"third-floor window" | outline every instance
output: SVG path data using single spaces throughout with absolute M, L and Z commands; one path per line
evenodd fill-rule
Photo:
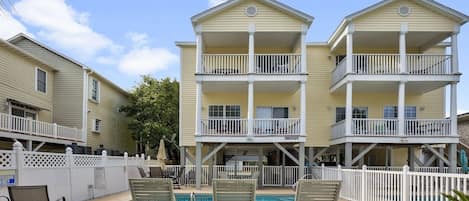
M 97 102 L 99 102 L 99 95 L 100 91 L 99 87 L 99 83 L 96 79 L 92 79 L 91 88 L 91 99 Z
M 36 90 L 43 93 L 46 93 L 47 83 L 47 75 L 46 71 L 43 70 L 39 68 L 36 68 Z

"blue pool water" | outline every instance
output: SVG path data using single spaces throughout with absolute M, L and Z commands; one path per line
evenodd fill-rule
M 294 195 L 256 195 L 256 201 L 294 201 Z M 212 195 L 208 194 L 197 194 L 196 197 L 196 201 L 212 201 Z M 179 201 L 190 201 L 190 195 L 188 194 L 176 194 L 176 200 Z

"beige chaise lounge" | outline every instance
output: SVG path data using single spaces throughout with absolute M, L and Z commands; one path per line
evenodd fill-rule
M 129 179 L 130 190 L 132 197 L 132 201 L 150 201 L 148 200 L 155 201 L 176 201 L 173 190 L 173 180 L 170 178 L 145 178 L 141 179 Z
M 337 201 L 339 197 L 340 189 L 341 185 L 341 181 L 321 180 L 302 180 L 304 179 L 298 181 L 298 185 L 296 191 L 295 201 Z
M 257 179 L 214 179 L 212 184 L 213 186 L 213 201 L 255 201 L 256 197 L 255 190 L 256 192 L 256 187 Z

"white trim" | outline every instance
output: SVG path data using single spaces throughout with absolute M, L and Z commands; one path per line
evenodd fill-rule
M 205 82 L 214 81 L 241 81 L 245 82 L 252 81 L 256 82 L 267 81 L 306 81 L 307 77 L 307 74 L 303 74 L 283 75 L 258 75 L 254 74 L 246 75 L 248 74 L 240 75 L 212 75 L 200 74 L 196 74 L 196 77 L 195 75 L 197 81 Z
M 246 136 L 232 136 L 228 137 L 220 136 L 195 136 L 195 141 L 198 142 L 206 142 L 221 143 L 225 142 L 230 143 L 268 143 L 279 142 L 279 143 L 283 142 L 287 143 L 304 142 L 306 141 L 306 137 L 301 135 L 281 136 L 270 135 L 264 136 L 250 136 L 244 135 Z
M 440 144 L 455 143 L 459 143 L 459 136 L 436 136 L 430 137 L 426 136 L 420 137 L 416 137 L 382 136 L 362 136 L 358 137 L 352 136 L 345 136 L 347 137 L 342 137 L 335 139 L 330 139 L 330 144 L 333 145 L 341 144 L 349 142 L 354 143 L 378 143 L 401 144 Z
M 83 69 L 83 88 L 82 113 L 82 138 L 85 143 L 87 143 L 87 139 L 88 117 L 88 109 L 89 89 L 89 74 L 86 69 Z
M 43 94 L 47 94 L 48 80 L 48 72 L 45 70 L 39 67 L 35 67 L 35 91 L 39 92 Z M 43 71 L 45 74 L 45 92 L 43 92 L 38 89 L 38 84 L 37 86 L 38 80 L 38 70 Z

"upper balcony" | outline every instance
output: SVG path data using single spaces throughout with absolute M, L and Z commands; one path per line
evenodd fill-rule
M 84 144 L 84 139 L 82 130 L 77 128 L 72 128 L 51 123 L 35 120 L 28 118 L 20 117 L 3 113 L 0 113 L 0 137 L 5 137 L 7 138 L 18 139 L 40 141 L 45 142 L 65 144 L 70 144 L 74 142 L 80 144 Z

